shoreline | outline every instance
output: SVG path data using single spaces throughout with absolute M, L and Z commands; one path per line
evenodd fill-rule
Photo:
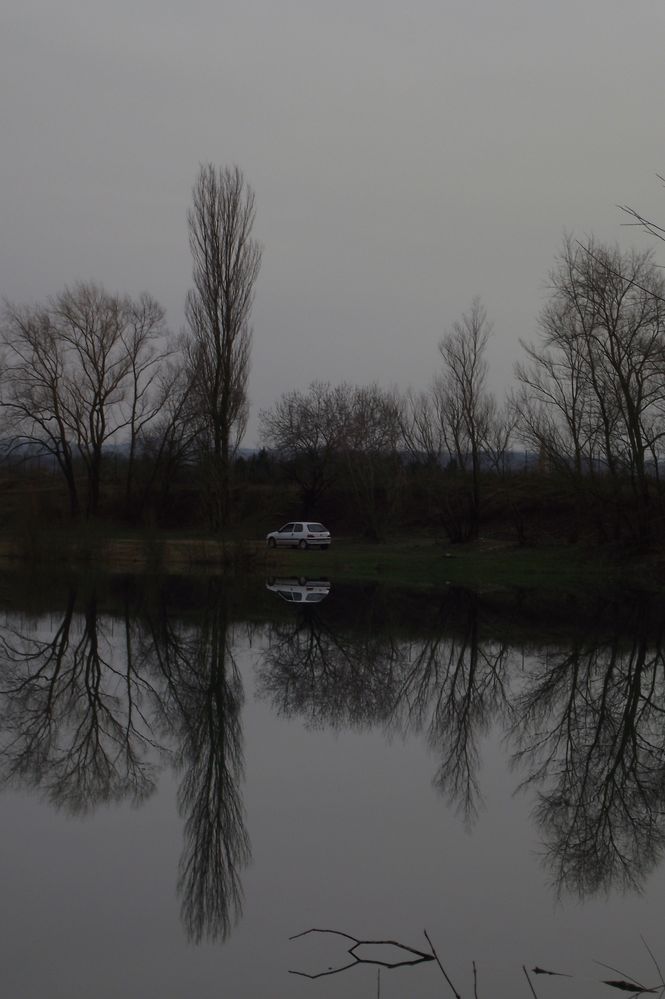
M 450 545 L 428 537 L 409 536 L 375 544 L 349 538 L 336 539 L 328 551 L 267 550 L 264 541 L 202 537 L 175 537 L 171 534 L 117 534 L 86 530 L 77 532 L 40 532 L 37 537 L 0 537 L 0 567 L 14 569 L 57 566 L 69 569 L 94 569 L 109 573 L 202 574 L 236 572 L 262 576 L 333 577 L 338 580 L 374 581 L 424 587 L 456 585 L 472 588 L 503 587 L 568 590 L 625 586 L 650 592 L 662 592 L 665 588 L 665 554 L 628 548 L 564 545 L 517 546 L 498 539 L 483 539 L 468 544 Z

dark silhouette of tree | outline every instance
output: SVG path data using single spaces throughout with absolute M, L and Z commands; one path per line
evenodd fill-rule
M 303 716 L 311 727 L 331 726 L 336 729 L 361 728 L 385 721 L 391 713 L 398 676 L 400 650 L 385 635 L 368 633 L 348 633 L 336 627 L 315 607 L 303 607 L 292 619 L 272 624 L 268 630 L 268 643 L 259 668 L 259 683 L 262 694 L 270 699 L 275 709 L 286 717 Z
M 630 217 L 633 221 L 625 224 L 631 226 L 636 226 L 642 229 L 647 233 L 662 241 L 665 241 L 665 229 L 653 220 L 648 218 L 636 209 L 628 205 L 620 205 L 619 207 L 624 213 Z M 665 185 L 665 179 L 661 174 L 657 174 L 658 179 Z
M 614 530 L 627 529 L 641 540 L 649 536 L 650 514 L 665 428 L 664 362 L 665 356 L 665 284 L 649 253 L 625 252 L 590 241 L 584 246 L 567 239 L 551 276 L 551 296 L 540 318 L 541 344 L 524 345 L 530 363 L 517 365 L 516 373 L 522 387 L 515 399 L 522 439 L 540 453 L 546 465 L 573 477 L 580 502 L 599 475 L 613 487 L 617 520 Z M 622 490 L 628 490 L 633 500 L 629 517 L 621 524 Z M 602 504 L 597 504 L 598 517 L 603 515 Z
M 651 641 L 639 630 L 632 639 L 618 637 L 602 640 L 581 641 L 570 647 L 537 656 L 515 707 L 515 736 L 520 746 L 515 759 L 529 771 L 522 785 L 539 788 L 535 815 L 546 841 L 545 859 L 560 890 L 574 891 L 582 896 L 608 890 L 614 886 L 640 888 L 648 871 L 653 868 L 665 845 L 663 821 L 665 795 L 665 739 L 662 721 L 665 710 L 664 655 L 661 636 Z
M 402 429 L 402 402 L 396 391 L 385 390 L 375 384 L 345 388 L 340 417 L 344 431 L 342 437 L 342 452 L 359 522 L 366 537 L 373 541 L 383 541 L 398 502 L 403 475 L 403 463 L 399 452 Z
M 377 725 L 404 734 L 426 732 L 429 746 L 440 761 L 434 783 L 471 821 L 477 812 L 479 791 L 476 774 L 479 764 L 478 740 L 496 719 L 509 712 L 508 693 L 509 648 L 502 643 L 481 639 L 478 604 L 472 597 L 460 599 L 454 592 L 443 602 L 426 635 L 410 639 L 403 637 L 389 615 L 382 619 L 372 613 L 371 596 L 364 595 L 365 615 L 361 627 L 345 628 L 334 622 L 323 607 L 302 607 L 293 618 L 269 627 L 268 642 L 259 670 L 260 691 L 285 716 L 302 715 L 312 727 L 365 727 Z
M 454 596 L 447 607 L 443 601 L 437 633 L 414 646 L 395 708 L 395 715 L 402 731 L 426 732 L 429 745 L 440 761 L 434 783 L 460 811 L 469 825 L 474 821 L 478 813 L 481 797 L 477 774 L 480 763 L 479 739 L 498 721 L 510 716 L 509 667 L 512 661 L 510 648 L 504 643 L 482 637 L 478 602 L 470 594 L 459 602 Z
M 263 442 L 280 456 L 298 484 L 304 517 L 310 515 L 333 485 L 347 484 L 363 534 L 375 540 L 380 540 L 395 506 L 402 476 L 402 463 L 399 451 L 402 430 L 401 401 L 396 392 L 383 390 L 378 385 L 354 386 L 344 382 L 334 387 L 324 382 L 313 382 L 306 392 L 291 392 L 283 395 L 272 408 L 261 412 L 261 430 Z
M 464 470 L 469 466 L 471 477 L 471 491 L 469 537 L 477 537 L 480 519 L 480 481 L 482 448 L 497 408 L 486 389 L 487 364 L 485 354 L 492 327 L 480 298 L 475 297 L 470 308 L 440 341 L 439 349 L 443 362 L 443 368 L 437 383 L 438 405 L 442 428 L 448 452 L 455 457 L 459 467 Z
M 179 870 L 178 889 L 182 899 L 182 918 L 190 937 L 197 943 L 204 939 L 226 939 L 242 911 L 241 873 L 250 859 L 250 845 L 245 826 L 241 792 L 243 765 L 241 718 L 244 691 L 233 653 L 234 630 L 229 617 L 228 597 L 223 582 L 212 579 L 201 613 L 188 626 L 177 622 L 165 609 L 155 618 L 150 616 L 145 634 L 143 655 L 158 664 L 166 685 L 161 705 L 162 723 L 177 741 L 176 766 L 184 773 L 178 793 L 179 810 L 185 821 L 185 842 Z
M 3 783 L 39 788 L 53 804 L 79 815 L 103 803 L 128 799 L 139 804 L 154 790 L 159 768 L 170 763 L 183 772 L 177 800 L 185 823 L 185 841 L 178 882 L 184 926 L 193 940 L 225 938 L 240 915 L 242 899 L 241 872 L 250 855 L 240 792 L 243 765 L 240 713 L 243 700 L 242 685 L 233 655 L 234 636 L 224 589 L 212 582 L 203 611 L 186 626 L 163 602 L 139 615 L 131 614 L 128 599 L 121 619 L 100 614 L 95 591 L 82 594 L 80 608 L 76 589 L 70 587 L 61 620 L 46 639 L 28 626 L 5 628 L 0 636 L 0 778 Z
M 284 394 L 273 407 L 260 411 L 261 440 L 286 463 L 299 488 L 302 517 L 310 517 L 339 474 L 340 453 L 344 428 L 340 415 L 340 404 L 344 388 L 332 387 L 329 383 L 314 381 L 305 392 L 297 390 Z
M 78 463 L 82 464 L 86 476 L 85 509 L 88 516 L 98 513 L 104 453 L 109 444 L 129 440 L 126 493 L 130 497 L 138 437 L 158 413 L 163 401 L 155 391 L 157 372 L 169 350 L 164 343 L 164 313 L 160 305 L 146 293 L 135 299 L 111 294 L 95 283 L 77 283 L 50 299 L 46 305 L 16 307 L 6 303 L 1 330 L 4 354 L 0 385 L 0 405 L 14 450 L 27 448 L 48 454 L 66 479 L 71 514 L 77 514 L 82 506 L 76 471 Z
M 179 478 L 195 475 L 196 459 L 202 428 L 200 416 L 195 410 L 192 385 L 187 371 L 175 362 L 167 362 L 160 371 L 157 389 L 161 403 L 157 417 L 147 426 L 142 426 L 139 433 L 138 448 L 141 458 L 141 474 L 136 476 L 137 480 L 132 506 L 138 519 L 148 510 L 158 518 L 168 513 L 169 503 Z
M 260 269 L 262 250 L 252 233 L 255 216 L 255 197 L 240 168 L 219 168 L 207 163 L 201 166 L 192 191 L 192 204 L 187 217 L 190 247 L 193 259 L 193 289 L 187 294 L 186 315 L 189 332 L 188 365 L 195 401 L 204 429 L 203 443 L 204 472 L 211 527 L 218 529 L 228 520 L 232 461 L 244 433 L 248 416 L 247 384 L 249 371 L 252 331 L 249 323 L 255 284 Z
M 76 613 L 77 593 L 70 588 L 63 617 L 51 638 L 42 638 L 15 628 L 5 630 L 0 637 L 0 659 L 2 666 L 0 725 L 3 737 L 2 754 L 4 781 L 40 788 L 54 804 L 75 813 L 86 812 L 102 802 L 130 799 L 137 804 L 150 795 L 155 788 L 155 764 L 151 757 L 155 742 L 142 710 L 152 693 L 150 685 L 136 672 L 130 655 L 118 658 L 110 622 L 99 615 L 94 593 L 85 599 L 82 616 Z M 129 622 L 125 620 L 127 646 L 131 646 L 129 638 Z

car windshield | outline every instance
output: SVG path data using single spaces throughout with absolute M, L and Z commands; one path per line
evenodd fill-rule
M 308 531 L 318 533 L 326 531 L 325 527 L 319 523 L 310 523 L 306 526 L 308 526 Z

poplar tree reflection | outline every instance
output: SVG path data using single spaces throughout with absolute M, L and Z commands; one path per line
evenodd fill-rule
M 46 637 L 9 626 L 0 635 L 0 660 L 2 668 L 0 686 L 1 772 L 3 781 L 42 789 L 52 803 L 73 813 L 85 812 L 104 802 L 130 798 L 135 804 L 143 800 L 154 790 L 155 768 L 147 754 L 153 744 L 151 732 L 141 709 L 151 686 L 134 669 L 131 656 L 117 658 L 117 622 L 99 616 L 95 594 L 86 596 L 82 613 L 75 615 L 77 596 L 75 588 L 69 588 L 62 618 L 54 633 Z M 127 618 L 124 623 L 128 637 L 130 624 Z
M 204 605 L 193 626 L 178 624 L 164 609 L 158 617 L 149 617 L 143 643 L 143 657 L 158 664 L 166 684 L 161 704 L 162 723 L 178 743 L 177 765 L 184 773 L 178 793 L 179 810 L 184 819 L 184 848 L 180 863 L 178 884 L 182 916 L 189 936 L 197 943 L 204 938 L 225 939 L 242 912 L 241 871 L 251 859 L 240 788 L 243 776 L 241 713 L 244 698 L 242 683 L 233 651 L 234 628 L 230 620 L 228 595 L 222 580 L 210 580 Z
M 524 689 L 516 701 L 515 735 L 520 747 L 515 759 L 530 768 L 524 784 L 539 787 L 535 815 L 545 840 L 545 859 L 558 887 L 585 896 L 614 886 L 639 888 L 661 854 L 665 840 L 663 821 L 665 814 L 665 662 L 661 635 L 654 642 L 638 631 L 632 640 L 617 638 L 601 643 L 580 642 L 568 649 L 538 654 Z
M 192 940 L 225 939 L 242 911 L 241 872 L 250 855 L 240 790 L 243 773 L 241 718 L 244 691 L 233 652 L 234 635 L 226 592 L 220 582 L 211 581 L 203 606 L 186 626 L 163 602 L 142 616 L 131 616 L 126 602 L 123 617 L 100 615 L 95 592 L 82 594 L 79 610 L 77 589 L 69 588 L 61 619 L 46 633 L 46 625 L 7 626 L 0 634 L 0 779 L 4 783 L 41 789 L 52 803 L 74 813 L 88 812 L 102 803 L 127 799 L 139 804 L 153 791 L 159 769 L 170 762 L 183 772 L 178 794 L 178 809 L 184 820 L 184 842 L 178 877 L 182 920 Z

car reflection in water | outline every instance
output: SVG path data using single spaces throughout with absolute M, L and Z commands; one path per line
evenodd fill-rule
M 280 597 L 288 603 L 306 603 L 310 604 L 319 603 L 327 597 L 331 588 L 330 582 L 325 579 L 308 579 L 304 577 L 269 577 L 266 582 L 266 588 Z

